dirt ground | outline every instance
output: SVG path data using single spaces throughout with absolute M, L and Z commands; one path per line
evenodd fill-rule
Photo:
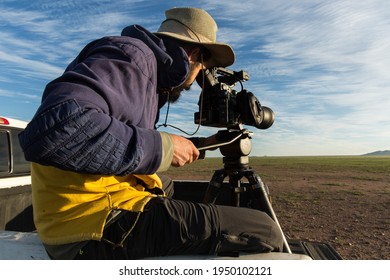
M 297 173 L 280 170 L 263 170 L 267 175 L 268 179 L 260 175 L 269 187 L 273 202 L 273 207 L 286 236 L 292 239 L 326 242 L 333 246 L 343 259 L 356 260 L 382 259 L 390 260 L 390 174 L 375 174 L 331 172 L 322 173 L 314 172 Z
M 343 259 L 352 260 L 390 260 L 390 174 L 378 173 L 378 174 L 358 172 L 330 170 L 322 172 L 301 170 L 300 171 L 281 168 L 262 166 L 260 172 L 253 166 L 256 172 L 268 186 L 271 194 L 273 208 L 278 218 L 280 224 L 287 238 L 328 243 L 333 246 Z M 185 174 L 185 179 L 205 179 L 203 178 L 191 178 L 191 172 Z

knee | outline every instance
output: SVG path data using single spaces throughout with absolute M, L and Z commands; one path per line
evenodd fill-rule
M 281 229 L 277 224 L 276 222 L 272 220 L 272 223 L 270 231 L 270 238 L 268 242 L 271 247 L 273 248 L 272 251 L 279 252 L 281 252 L 283 249 L 284 240 L 283 239 L 283 234 Z
M 222 238 L 221 247 L 225 250 L 232 250 L 252 252 L 259 252 L 282 251 L 283 247 L 283 235 L 280 228 L 277 223 L 264 212 L 252 209 L 242 208 L 223 208 L 224 215 L 222 217 L 221 222 L 221 228 Z

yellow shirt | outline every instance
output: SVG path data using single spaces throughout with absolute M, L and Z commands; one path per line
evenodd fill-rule
M 85 174 L 67 171 L 52 167 L 32 163 L 32 195 L 35 225 L 43 243 L 51 245 L 57 245 L 88 240 L 101 240 L 105 221 L 111 210 L 116 209 L 121 209 L 136 212 L 142 212 L 146 204 L 151 198 L 156 196 L 144 189 L 162 188 L 162 184 L 160 179 L 156 174 L 146 175 L 108 176 Z

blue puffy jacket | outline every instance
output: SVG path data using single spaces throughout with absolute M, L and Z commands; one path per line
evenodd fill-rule
M 121 36 L 107 37 L 89 43 L 67 68 L 63 75 L 48 84 L 43 94 L 42 103 L 34 117 L 19 138 L 27 160 L 44 165 L 54 166 L 62 169 L 86 173 L 124 176 L 131 173 L 142 174 L 152 174 L 157 170 L 161 162 L 162 154 L 161 138 L 155 127 L 161 106 L 166 102 L 157 92 L 157 88 L 169 88 L 178 86 L 186 79 L 189 69 L 188 59 L 183 49 L 158 37 L 139 26 L 135 25 L 123 29 Z

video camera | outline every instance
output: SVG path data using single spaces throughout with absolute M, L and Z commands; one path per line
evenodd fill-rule
M 259 129 L 266 129 L 272 126 L 274 119 L 274 112 L 269 108 L 261 105 L 259 101 L 253 93 L 243 88 L 242 82 L 249 80 L 249 76 L 247 72 L 243 71 L 236 72 L 223 67 L 214 67 L 205 70 L 198 75 L 197 82 L 203 89 L 198 105 L 200 111 L 195 113 L 194 118 L 195 123 L 206 126 L 217 127 L 235 128 L 242 124 L 253 126 Z M 241 90 L 237 92 L 233 87 L 239 82 L 241 85 Z

